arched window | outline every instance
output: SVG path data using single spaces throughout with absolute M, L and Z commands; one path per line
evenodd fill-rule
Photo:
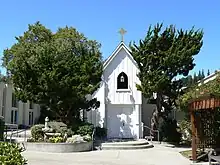
M 127 75 L 123 72 L 122 72 L 118 75 L 117 80 L 117 89 L 128 89 L 128 79 Z

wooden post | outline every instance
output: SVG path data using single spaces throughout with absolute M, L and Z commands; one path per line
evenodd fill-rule
M 192 109 L 190 109 L 191 114 L 191 118 L 192 132 L 192 158 L 193 162 L 195 162 L 197 158 L 196 155 L 196 130 L 195 121 L 195 117 Z

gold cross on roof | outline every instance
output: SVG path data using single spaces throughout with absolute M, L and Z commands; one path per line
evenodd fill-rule
M 122 28 L 119 30 L 119 32 L 121 35 L 121 40 L 123 43 L 124 39 L 124 35 L 127 31 Z

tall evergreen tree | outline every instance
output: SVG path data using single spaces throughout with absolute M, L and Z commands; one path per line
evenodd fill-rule
M 193 80 L 191 75 L 190 74 L 187 78 L 187 82 L 188 80 L 187 85 L 188 87 L 192 85 L 193 84 Z
M 199 72 L 197 76 L 197 80 L 201 80 L 202 78 L 202 74 L 200 70 L 199 71 Z
M 211 75 L 210 74 L 210 70 L 208 68 L 207 76 Z
M 205 77 L 204 69 L 202 69 L 202 73 L 200 74 L 202 74 L 202 78 L 200 79 L 204 79 Z
M 198 81 L 198 77 L 195 71 L 194 73 L 193 80 L 193 84 L 197 83 Z
M 153 29 L 150 25 L 146 37 L 137 44 L 131 45 L 131 53 L 136 61 L 140 70 L 138 74 L 141 84 L 137 84 L 137 89 L 141 91 L 145 97 L 152 97 L 154 92 L 156 92 L 156 104 L 157 108 L 152 118 L 152 129 L 158 128 L 158 117 L 166 118 L 173 106 L 175 106 L 177 97 L 181 93 L 182 83 L 181 79 L 174 81 L 177 76 L 188 76 L 189 71 L 193 69 L 195 65 L 194 60 L 194 56 L 198 54 L 202 45 L 203 32 L 199 30 L 194 30 L 194 28 L 188 31 L 184 31 L 183 29 L 178 30 L 172 25 L 162 30 L 162 24 L 157 24 Z

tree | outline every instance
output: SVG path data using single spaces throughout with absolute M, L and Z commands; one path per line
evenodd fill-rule
M 188 75 L 187 77 L 188 83 L 187 81 L 187 86 L 191 86 L 193 84 L 193 80 L 191 75 Z
M 178 76 L 188 76 L 189 71 L 193 69 L 195 65 L 194 60 L 194 56 L 198 54 L 203 44 L 202 40 L 203 36 L 203 32 L 200 30 L 194 30 L 194 27 L 188 31 L 184 31 L 183 29 L 178 30 L 172 25 L 162 30 L 163 24 L 158 24 L 153 28 L 150 26 L 144 39 L 139 41 L 139 44 L 130 44 L 131 49 L 131 53 L 136 61 L 140 71 L 137 75 L 141 82 L 141 84 L 137 84 L 137 89 L 141 91 L 145 97 L 152 97 L 153 93 L 156 93 L 156 104 L 157 108 L 154 114 L 158 116 L 156 121 L 152 123 L 151 127 L 154 129 L 158 129 L 158 119 L 161 118 L 166 119 L 171 109 L 176 105 L 176 101 L 177 97 L 181 94 L 182 83 L 182 79 L 174 79 Z
M 75 28 L 71 27 L 59 28 L 56 33 L 53 33 L 48 29 L 38 22 L 32 25 L 29 25 L 28 29 L 22 36 L 16 37 L 17 43 L 12 46 L 11 48 L 4 51 L 3 62 L 3 66 L 5 66 L 12 81 L 15 89 L 15 93 L 18 99 L 25 101 L 29 100 L 39 104 L 45 105 L 49 111 L 66 124 L 71 124 L 79 118 L 79 111 L 83 109 L 89 110 L 92 108 L 96 108 L 99 106 L 99 102 L 95 98 L 89 101 L 85 99 L 85 95 L 94 93 L 98 88 L 101 80 L 102 70 L 102 59 L 100 51 L 100 44 L 93 40 L 87 39 L 83 34 L 78 32 Z
M 210 70 L 208 68 L 207 76 L 211 75 L 210 74 Z
M 197 83 L 198 81 L 198 77 L 196 73 L 194 72 L 193 80 L 193 84 Z
M 197 76 L 197 79 L 200 80 L 202 79 L 202 74 L 200 70 L 199 71 L 199 72 Z
M 184 94 L 180 96 L 178 101 L 179 103 L 179 108 L 183 111 L 188 112 L 188 106 L 189 102 L 192 100 L 194 100 L 201 97 L 214 96 L 220 97 L 220 73 L 218 73 L 215 79 L 211 80 L 206 83 L 201 84 L 203 85 L 197 86 L 193 86 L 187 89 L 187 90 Z M 190 113 L 186 113 L 188 114 Z
M 202 69 L 201 78 L 202 79 L 206 78 L 205 77 L 204 69 Z

